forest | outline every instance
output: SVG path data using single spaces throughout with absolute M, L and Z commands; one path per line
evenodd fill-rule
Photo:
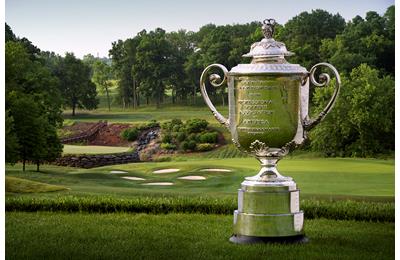
M 62 56 L 50 51 L 41 50 L 26 38 L 17 37 L 5 23 L 5 84 L 6 106 L 5 122 L 6 134 L 6 162 L 28 161 L 37 163 L 38 169 L 41 162 L 54 160 L 62 153 L 62 146 L 55 130 L 63 124 L 63 109 L 71 107 L 73 116 L 77 109 L 95 110 L 98 105 L 97 92 L 105 92 L 109 111 L 113 103 L 127 110 L 150 105 L 160 108 L 168 102 L 177 105 L 202 105 L 196 99 L 199 95 L 199 75 L 208 64 L 221 63 L 229 69 L 239 63 L 247 63 L 251 61 L 241 56 L 249 51 L 250 45 L 262 39 L 261 22 L 251 22 L 246 24 L 221 25 L 206 24 L 196 32 L 183 30 L 167 32 L 161 28 L 150 31 L 144 30 L 128 39 L 115 39 L 109 52 L 109 58 L 97 58 L 89 54 L 80 59 L 70 52 Z M 310 134 L 312 140 L 304 149 L 321 152 L 326 156 L 340 156 L 369 157 L 384 154 L 392 154 L 394 150 L 395 72 L 395 7 L 391 5 L 382 16 L 372 10 L 363 17 L 357 16 L 348 22 L 339 14 L 333 14 L 319 9 L 299 14 L 283 24 L 277 24 L 274 38 L 286 44 L 288 50 L 296 53 L 287 61 L 300 64 L 309 70 L 312 65 L 323 61 L 333 64 L 341 74 L 343 86 L 336 106 L 324 122 Z M 312 89 L 312 106 L 315 111 L 321 110 L 330 94 L 331 88 Z M 215 104 L 226 105 L 226 89 L 210 87 L 208 91 Z M 109 89 L 114 81 L 117 85 L 118 95 L 114 98 L 110 97 Z

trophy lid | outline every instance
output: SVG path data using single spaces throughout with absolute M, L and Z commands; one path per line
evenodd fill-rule
M 294 54 L 294 53 L 287 50 L 285 44 L 281 42 L 279 42 L 272 38 L 274 31 L 274 29 L 276 22 L 274 19 L 266 19 L 263 21 L 262 30 L 264 35 L 264 39 L 259 42 L 253 43 L 249 53 L 243 55 L 243 57 L 265 58 L 269 57 L 290 56 Z
M 281 74 L 306 74 L 307 70 L 298 64 L 291 64 L 285 60 L 285 56 L 290 56 L 295 53 L 288 51 L 284 43 L 276 41 L 272 38 L 276 21 L 273 19 L 266 19 L 263 21 L 262 30 L 265 38 L 259 42 L 253 43 L 249 53 L 243 55 L 243 57 L 253 57 L 251 64 L 239 64 L 231 69 L 230 73 L 233 74 L 272 74 L 276 73 Z

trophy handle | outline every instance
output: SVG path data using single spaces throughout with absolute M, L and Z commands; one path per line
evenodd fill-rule
M 208 106 L 212 112 L 215 118 L 222 124 L 229 128 L 229 120 L 226 119 L 223 115 L 219 113 L 209 98 L 207 93 L 205 84 L 206 78 L 208 72 L 211 68 L 216 67 L 222 70 L 224 74 L 222 81 L 221 78 L 218 74 L 211 74 L 209 78 L 211 85 L 215 87 L 219 87 L 226 83 L 227 79 L 227 75 L 228 71 L 225 66 L 224 66 L 220 64 L 212 64 L 208 66 L 207 66 L 202 73 L 200 79 L 200 89 L 205 102 Z
M 315 74 L 317 67 L 322 66 L 328 67 L 334 74 L 336 79 L 334 92 L 330 100 L 326 106 L 323 110 L 317 117 L 312 119 L 308 118 L 303 119 L 303 125 L 306 130 L 310 130 L 322 121 L 325 117 L 332 109 L 337 98 L 341 87 L 341 81 L 340 76 L 338 72 L 334 66 L 328 63 L 318 63 L 312 67 L 310 71 L 308 76 L 312 84 L 318 87 L 322 87 L 328 85 L 330 81 L 330 77 L 328 73 L 323 73 L 319 75 L 319 82 L 315 80 Z

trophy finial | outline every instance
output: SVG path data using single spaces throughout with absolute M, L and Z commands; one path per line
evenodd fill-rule
M 274 33 L 274 28 L 276 24 L 276 23 L 275 19 L 269 18 L 271 19 L 266 19 L 263 21 L 262 30 L 265 38 L 268 39 L 272 38 L 272 37 Z

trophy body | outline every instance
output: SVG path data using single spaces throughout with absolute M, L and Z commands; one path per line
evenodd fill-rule
M 240 64 L 232 68 L 229 72 L 223 65 L 217 64 L 210 65 L 203 71 L 200 81 L 200 88 L 205 101 L 218 121 L 225 125 L 230 131 L 233 143 L 242 151 L 250 154 L 258 159 L 261 165 L 260 171 L 252 177 L 246 177 L 238 191 L 238 209 L 234 211 L 234 234 L 229 241 L 236 243 L 277 242 L 305 242 L 303 227 L 304 213 L 300 210 L 299 191 L 293 178 L 282 176 L 278 171 L 276 166 L 279 160 L 295 147 L 302 144 L 306 138 L 306 132 L 319 123 L 331 109 L 337 97 L 340 87 L 340 76 L 332 65 L 325 63 L 320 63 L 311 68 L 310 72 L 297 64 L 289 64 L 284 57 L 294 54 L 287 51 L 284 44 L 275 41 L 272 37 L 275 22 L 272 18 L 264 21 L 263 30 L 265 38 L 261 41 L 253 44 L 249 53 L 243 56 L 253 58 L 251 64 Z M 335 90 L 331 99 L 323 111 L 314 119 L 310 119 L 308 115 L 308 95 L 309 81 L 316 86 L 326 86 L 330 80 L 329 74 L 325 73 L 321 74 L 317 83 L 314 75 L 318 67 L 326 67 L 331 70 L 336 78 Z M 211 85 L 218 87 L 228 83 L 229 115 L 228 120 L 216 110 L 207 95 L 205 83 L 208 72 L 214 68 L 220 68 L 224 74 L 223 80 L 218 74 L 212 74 L 209 78 Z

